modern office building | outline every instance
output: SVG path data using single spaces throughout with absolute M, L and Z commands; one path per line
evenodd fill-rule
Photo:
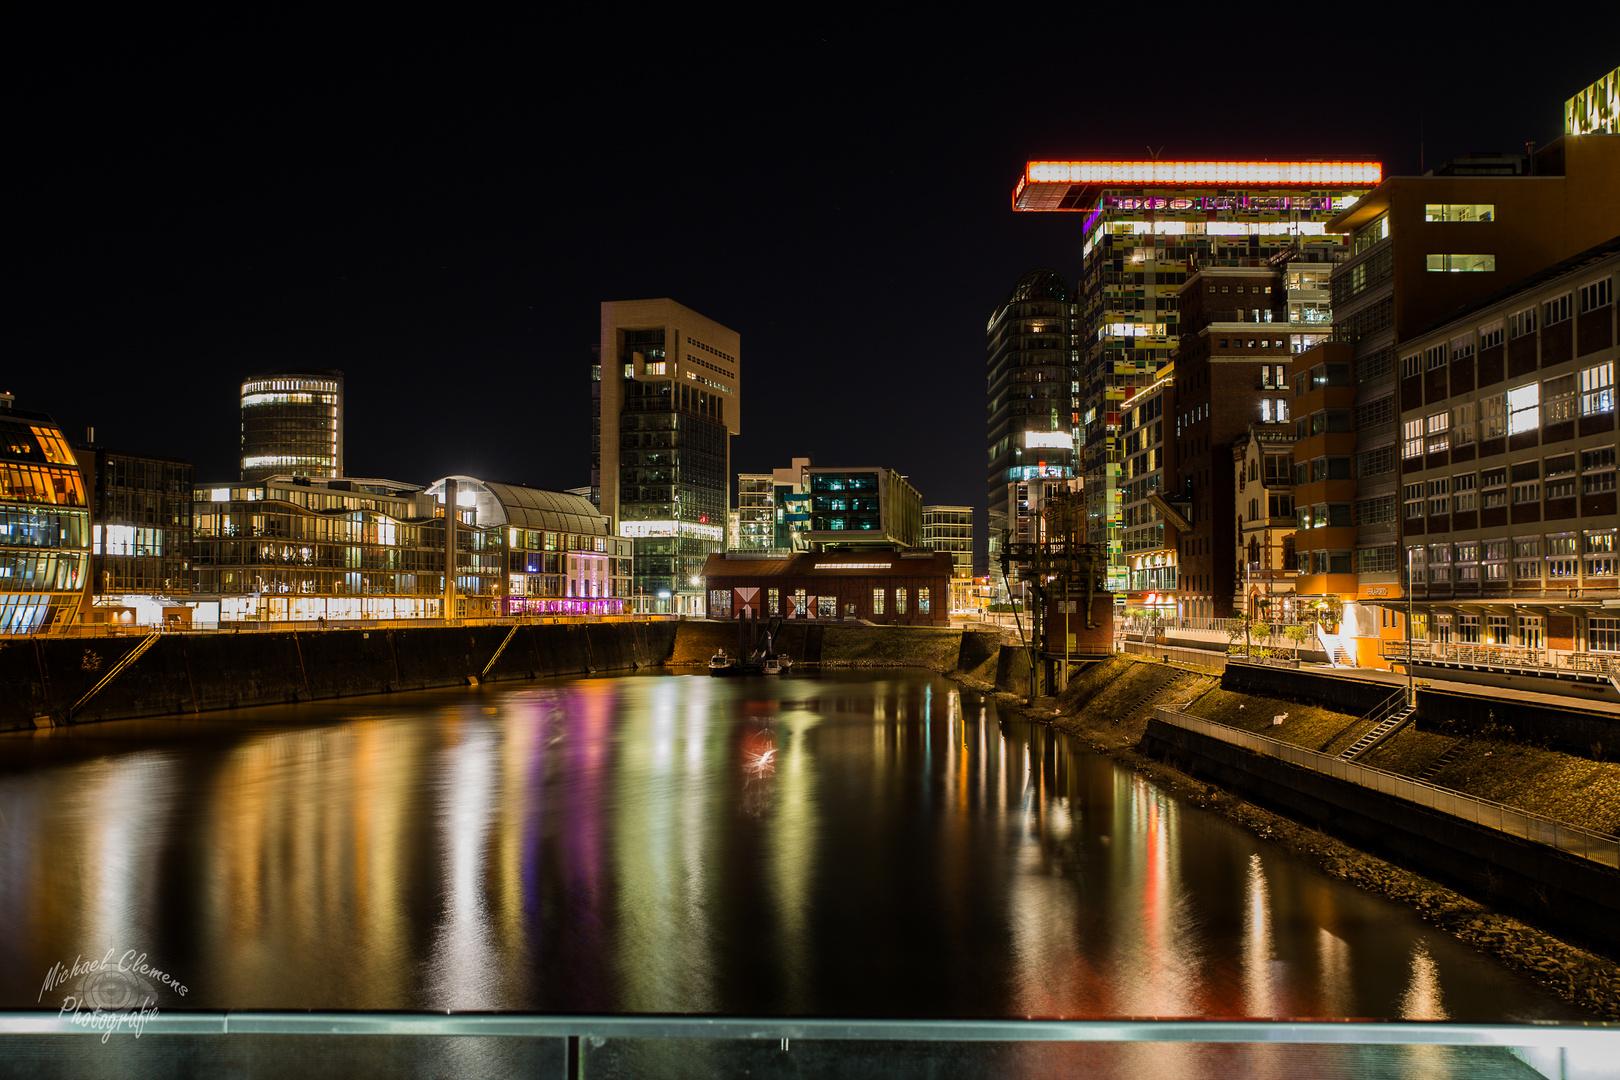
M 811 517 L 805 538 L 816 551 L 862 548 L 908 549 L 922 546 L 922 498 L 903 475 L 882 467 L 833 468 L 812 467 L 807 470 Z
M 1176 435 L 1175 363 L 1170 361 L 1160 370 L 1157 382 L 1137 389 L 1123 401 L 1121 417 L 1122 461 L 1120 466 L 1122 535 L 1122 547 L 1128 570 L 1126 608 L 1134 617 L 1177 618 L 1178 556 L 1181 535 L 1191 533 L 1190 504 L 1181 498 L 1175 453 L 1179 442 Z
M 1053 161 L 1029 162 L 1012 195 L 1015 210 L 1081 212 L 1082 274 L 1076 290 L 1079 356 L 1081 473 L 1084 477 L 1088 542 L 1109 545 L 1109 589 L 1127 589 L 1129 569 L 1120 535 L 1123 525 L 1120 495 L 1121 433 L 1124 401 L 1140 388 L 1153 385 L 1182 334 L 1177 292 L 1198 267 L 1248 266 L 1312 240 L 1327 241 L 1326 221 L 1379 182 L 1382 167 L 1370 162 L 1186 162 Z
M 334 370 L 284 369 L 249 376 L 241 385 L 241 480 L 251 482 L 276 476 L 341 477 L 343 473 L 343 372 Z
M 993 573 L 1004 536 L 1015 543 L 1029 541 L 1030 515 L 1019 511 L 1042 501 L 1042 485 L 1049 480 L 1065 481 L 1079 476 L 1076 439 L 1079 417 L 1079 383 L 1076 297 L 1062 276 L 1052 269 L 1038 269 L 1025 274 L 991 316 L 987 326 L 988 500 L 988 560 Z
M 195 485 L 191 517 L 194 531 L 191 552 L 193 600 L 218 602 L 220 624 L 437 618 L 442 615 L 444 561 L 442 521 L 435 521 L 437 507 L 420 486 L 381 479 L 282 477 L 262 481 Z
M 447 594 L 452 600 L 451 616 L 619 614 L 628 607 L 630 542 L 611 535 L 608 521 L 582 496 L 458 476 L 444 478 L 426 487 L 379 479 L 286 477 L 252 484 L 199 485 L 193 507 L 193 599 L 218 600 L 221 624 L 441 618 Z M 445 578 L 446 491 L 455 484 L 455 569 L 453 587 L 447 593 Z
M 45 413 L 16 409 L 12 395 L 0 393 L 0 634 L 28 634 L 55 631 L 77 621 L 90 566 L 90 527 L 87 495 L 78 462 L 59 426 Z
M 729 546 L 732 551 L 769 551 L 776 548 L 777 518 L 774 476 L 769 473 L 757 474 L 738 474 L 738 504 L 735 512 L 737 525 L 735 537 Z
M 599 344 L 593 349 L 592 388 L 593 421 L 592 484 L 596 503 L 620 535 L 634 540 L 636 610 L 699 613 L 705 608 L 701 577 L 706 556 L 724 549 L 729 505 L 730 437 L 740 432 L 739 334 L 668 299 L 602 302 Z
M 1412 581 L 1413 636 L 1424 662 L 1467 667 L 1546 667 L 1572 673 L 1593 657 L 1620 671 L 1620 520 L 1616 500 L 1616 364 L 1620 357 L 1615 295 L 1620 279 L 1620 235 L 1606 243 L 1563 261 L 1410 337 L 1401 347 L 1401 480 L 1402 562 Z M 1402 641 L 1384 642 L 1385 659 L 1404 654 Z M 1399 605 L 1378 621 L 1399 624 Z
M 190 620 L 190 609 L 180 600 L 191 592 L 190 546 L 192 538 L 192 467 L 189 462 L 108 449 L 92 442 L 74 447 L 85 476 L 91 508 L 92 571 L 87 585 L 93 604 L 84 613 L 86 622 L 121 622 L 146 625 Z
M 922 507 L 923 546 L 936 551 L 942 551 L 951 554 L 954 578 L 971 578 L 973 569 L 973 529 L 974 509 L 969 506 L 927 505 Z

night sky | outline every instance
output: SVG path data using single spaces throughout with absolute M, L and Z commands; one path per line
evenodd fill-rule
M 762 9 L 742 26 L 636 25 L 633 11 L 602 7 L 600 21 L 296 23 L 105 22 L 12 35 L 8 103 L 7 338 L 0 380 L 22 408 L 51 412 L 76 439 L 93 423 L 100 444 L 193 460 L 199 482 L 236 476 L 239 378 L 275 366 L 337 367 L 346 372 L 348 473 L 425 483 L 453 472 L 559 489 L 588 483 L 589 369 L 601 300 L 670 297 L 741 333 L 743 432 L 733 443 L 734 471 L 766 471 L 807 453 L 822 465 L 883 464 L 908 474 L 927 502 L 974 504 L 985 527 L 985 320 L 1021 274 L 1040 265 L 1077 275 L 1081 215 L 1012 213 L 1009 194 L 1028 158 L 1232 158 L 1376 158 L 1389 174 L 1418 172 L 1421 122 L 1426 165 L 1473 150 L 1514 151 L 1560 133 L 1563 100 L 1620 62 L 1614 35 L 1568 36 L 1523 51 L 1510 28 L 1482 28 L 1483 9 L 1455 8 L 1456 20 L 1412 20 L 1409 45 L 1392 24 L 1306 31 L 1311 9 L 1293 9 L 1288 31 L 1263 32 L 1264 8 L 1220 16 L 1207 8 L 1109 11 L 1106 22 L 1039 23 L 1037 9 L 1011 9 L 960 28 L 795 16 L 776 32 L 750 25 L 789 17 Z

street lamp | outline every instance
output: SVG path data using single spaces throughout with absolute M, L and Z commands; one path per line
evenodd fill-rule
M 1406 550 L 1405 580 L 1405 588 L 1407 603 L 1407 615 L 1405 632 L 1406 652 L 1406 664 L 1408 675 L 1407 706 L 1415 706 L 1415 680 L 1413 660 L 1413 641 L 1412 637 L 1413 615 L 1412 549 L 1409 545 Z

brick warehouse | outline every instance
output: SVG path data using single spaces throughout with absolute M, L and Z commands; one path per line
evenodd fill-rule
M 949 553 L 873 551 L 805 554 L 782 557 L 763 557 L 734 553 L 710 555 L 704 571 L 708 618 L 729 619 L 745 614 L 766 617 L 833 619 L 855 618 L 878 624 L 948 627 L 952 561 Z

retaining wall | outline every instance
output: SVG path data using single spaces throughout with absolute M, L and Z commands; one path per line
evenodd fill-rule
M 720 647 L 735 655 L 739 645 L 739 622 L 683 621 L 553 624 L 503 625 L 165 635 L 72 717 L 71 722 L 186 714 L 213 710 L 460 685 L 477 676 L 493 681 L 628 670 L 654 666 L 701 667 Z M 777 647 L 798 662 L 829 667 L 922 667 L 942 673 L 964 672 L 1013 692 L 1027 692 L 1027 657 L 1022 649 L 1001 648 L 998 633 L 953 629 L 790 622 L 779 633 Z M 64 724 L 73 705 L 143 639 L 130 637 L 24 639 L 0 644 L 0 730 L 28 729 L 42 721 Z M 499 649 L 499 660 L 483 674 Z
M 1149 722 L 1140 748 L 1253 800 L 1342 837 L 1366 849 L 1391 856 L 1421 872 L 1543 924 L 1549 924 L 1612 952 L 1620 946 L 1620 872 L 1541 844 L 1510 836 L 1364 787 L 1153 719 Z
M 166 715 L 467 684 L 470 677 L 509 680 L 656 666 L 668 660 L 675 636 L 675 623 L 522 624 L 514 635 L 509 625 L 204 634 L 166 634 L 71 718 L 73 722 Z M 33 728 L 37 717 L 67 723 L 69 709 L 116 663 L 139 644 L 140 637 L 109 638 L 39 638 L 0 645 L 0 730 Z M 484 670 L 499 649 L 502 655 L 485 676 Z
M 1568 752 L 1593 756 L 1595 745 L 1608 755 L 1620 744 L 1620 716 L 1588 708 L 1580 698 L 1555 706 L 1527 700 L 1506 690 L 1474 693 L 1453 689 L 1418 689 L 1417 723 L 1421 729 L 1481 734 L 1489 725 L 1512 728 L 1511 738 L 1544 743 Z M 1223 690 L 1305 702 L 1345 713 L 1364 716 L 1400 689 L 1401 685 L 1306 669 L 1293 669 L 1229 662 L 1222 677 Z

